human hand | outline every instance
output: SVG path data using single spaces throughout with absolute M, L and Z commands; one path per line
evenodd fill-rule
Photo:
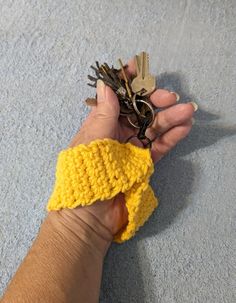
M 176 104 L 179 95 L 163 89 L 158 89 L 149 97 L 154 106 L 162 109 L 156 114 L 154 122 L 151 127 L 147 130 L 147 136 L 151 139 L 156 138 L 152 144 L 151 153 L 154 164 L 158 161 L 166 154 L 181 140 L 187 136 L 191 129 L 192 125 L 192 118 L 193 114 L 197 109 L 197 105 L 191 102 L 184 104 Z M 125 117 L 119 117 L 119 103 L 117 97 L 110 87 L 106 86 L 102 81 L 97 81 L 97 105 L 92 108 L 87 118 L 79 131 L 75 136 L 69 146 L 74 147 L 80 144 L 88 144 L 92 141 L 97 139 L 110 138 L 123 143 L 131 136 L 137 133 L 137 129 L 130 126 L 127 122 Z M 97 223 L 106 229 L 113 236 L 123 227 L 127 224 L 128 214 L 126 208 L 123 194 L 119 194 L 109 201 L 99 201 L 90 206 L 77 208 L 72 210 L 62 210 L 65 212 L 69 212 L 80 218 L 94 229 L 97 229 Z M 135 74 L 135 68 L 134 61 L 132 60 L 127 64 L 126 72 L 128 76 Z M 139 140 L 135 138 L 131 142 L 138 146 L 142 147 Z

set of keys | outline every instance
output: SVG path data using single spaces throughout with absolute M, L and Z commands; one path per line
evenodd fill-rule
M 127 66 L 124 66 L 120 58 L 118 61 L 120 66 L 119 70 L 111 66 L 111 67 L 106 63 L 100 65 L 98 61 L 95 66 L 91 66 L 95 73 L 95 76 L 88 75 L 88 79 L 92 82 L 87 85 L 94 87 L 96 87 L 97 80 L 101 80 L 113 90 L 118 97 L 120 108 L 120 115 L 125 116 L 131 125 L 138 130 L 137 135 L 127 138 L 127 142 L 135 137 L 141 141 L 144 147 L 151 147 L 152 142 L 153 141 L 146 136 L 146 131 L 153 123 L 155 116 L 154 108 L 150 100 L 150 95 L 156 88 L 156 79 L 149 71 L 149 57 L 146 52 L 142 52 L 134 57 L 135 62 L 136 75 L 128 78 L 125 71 Z M 96 105 L 97 101 L 96 98 L 88 98 L 85 103 L 90 106 Z

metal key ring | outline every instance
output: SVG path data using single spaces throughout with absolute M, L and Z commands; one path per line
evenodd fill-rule
M 151 111 L 152 117 L 150 122 L 147 127 L 147 128 L 151 126 L 154 121 L 155 117 L 155 113 L 153 108 L 152 105 L 145 101 L 140 99 L 136 100 L 133 103 L 134 108 L 137 114 L 142 117 L 144 118 L 147 116 L 143 116 L 138 109 L 135 103 L 138 102 L 143 103 L 148 106 Z M 138 126 L 132 121 L 130 116 L 127 116 L 127 118 L 130 124 L 134 127 L 138 129 L 141 127 L 139 126 Z
M 134 123 L 132 121 L 130 116 L 127 116 L 127 119 L 130 124 L 134 127 L 138 129 L 141 127 L 139 126 L 138 126 Z
M 128 122 L 134 127 L 138 129 L 140 129 L 141 126 L 136 125 L 131 119 L 132 118 L 128 115 L 126 115 Z M 154 116 L 152 116 L 152 119 L 148 125 L 147 128 L 149 128 L 152 124 L 154 120 Z
M 138 102 L 139 103 L 143 103 L 148 106 L 152 113 L 153 118 L 155 115 L 154 109 L 153 108 L 151 104 L 146 101 L 141 99 L 138 99 L 133 101 L 133 105 L 134 109 L 138 115 L 145 118 L 147 116 L 143 116 L 137 107 L 136 103 Z

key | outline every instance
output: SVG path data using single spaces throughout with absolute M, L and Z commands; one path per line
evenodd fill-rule
M 118 59 L 120 65 L 122 74 L 125 82 L 125 85 L 129 98 L 132 99 L 132 96 L 131 91 L 129 85 L 129 84 L 124 68 L 123 64 L 120 58 L 119 61 Z
M 156 81 L 155 77 L 150 74 L 149 69 L 149 57 L 147 53 L 146 52 L 142 52 L 139 56 L 135 56 L 135 64 L 137 72 L 137 76 L 132 80 L 131 86 L 133 93 L 135 93 L 141 96 L 145 96 L 150 94 L 155 90 L 156 86 Z
M 112 67 L 109 67 L 107 63 L 102 64 L 101 66 L 96 60 L 96 67 L 92 66 L 91 67 L 94 71 L 96 77 L 88 75 L 88 79 L 94 83 L 88 83 L 88 85 L 92 87 L 96 87 L 96 83 L 98 79 L 100 79 L 107 85 L 111 87 L 116 94 L 117 94 L 118 98 L 126 98 L 128 93 L 126 89 L 125 80 L 120 79 L 119 75 L 119 71 Z
M 140 65 L 139 58 L 136 54 L 135 56 L 135 65 L 137 76 L 140 72 L 140 66 L 139 63 Z

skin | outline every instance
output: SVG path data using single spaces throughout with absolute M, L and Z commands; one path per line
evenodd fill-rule
M 127 212 L 123 195 L 119 194 L 109 201 L 97 202 L 91 206 L 73 209 L 65 209 L 58 211 L 53 211 L 49 213 L 41 226 L 39 233 L 30 250 L 11 281 L 1 301 L 2 303 L 33 302 L 52 302 L 63 303 L 74 302 L 98 303 L 104 258 L 115 234 L 127 223 Z M 151 151 L 152 158 L 155 163 L 171 150 L 177 143 L 188 135 L 192 126 L 192 117 L 194 113 L 194 107 L 192 103 L 182 104 L 176 104 L 176 94 L 158 88 L 150 97 L 152 104 L 164 110 L 157 112 L 153 126 L 146 132 L 151 139 L 158 135 L 153 144 Z M 82 143 L 87 144 L 96 139 L 111 138 L 123 142 L 130 136 L 134 134 L 136 130 L 129 126 L 124 118 L 119 118 L 119 106 L 117 98 L 113 91 L 102 82 L 98 81 L 97 90 L 97 104 L 91 111 L 79 131 L 70 143 L 70 148 Z M 128 64 L 126 71 L 128 76 L 135 74 L 134 63 L 132 59 Z M 140 146 L 139 140 L 132 140 L 133 144 Z

